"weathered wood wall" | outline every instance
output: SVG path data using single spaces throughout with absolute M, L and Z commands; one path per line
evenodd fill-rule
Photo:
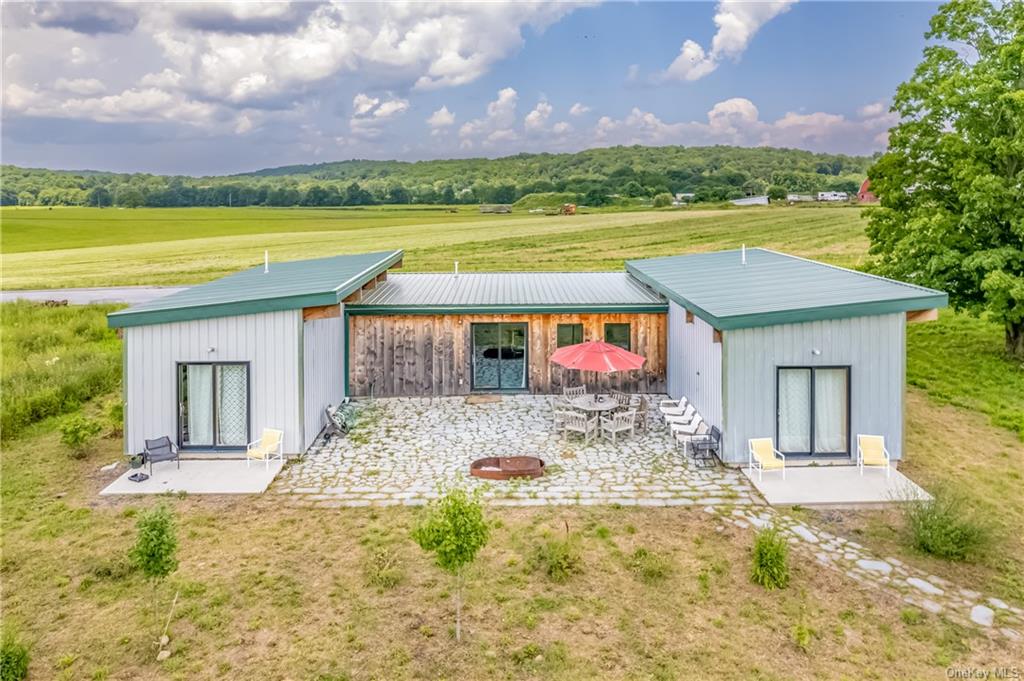
M 349 330 L 349 394 L 353 396 L 431 396 L 468 394 L 472 391 L 471 342 L 471 323 L 528 323 L 528 391 L 535 393 L 561 392 L 563 385 L 584 384 L 605 389 L 612 387 L 631 392 L 664 392 L 666 388 L 666 349 L 667 315 L 663 313 L 642 314 L 409 315 L 393 316 L 351 315 Z M 631 323 L 631 350 L 647 358 L 644 368 L 638 371 L 604 375 L 567 370 L 550 364 L 549 357 L 556 349 L 557 324 L 583 323 L 584 340 L 603 340 L 604 323 Z

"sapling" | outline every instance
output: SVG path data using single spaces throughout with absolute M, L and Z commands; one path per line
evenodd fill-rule
M 453 488 L 428 506 L 423 517 L 412 533 L 412 537 L 423 550 L 434 553 L 437 566 L 454 577 L 455 585 L 456 625 L 455 632 L 457 641 L 461 643 L 461 617 L 464 568 L 475 560 L 477 553 L 487 542 L 489 533 L 478 491 L 471 494 L 461 488 Z
M 151 583 L 154 614 L 156 613 L 156 598 L 158 585 L 177 569 L 178 563 L 176 558 L 177 542 L 173 516 L 167 508 L 161 505 L 143 513 L 137 523 L 138 532 L 136 542 L 130 553 L 131 560 Z

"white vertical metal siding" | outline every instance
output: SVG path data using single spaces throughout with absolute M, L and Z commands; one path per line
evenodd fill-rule
M 338 405 L 344 394 L 343 357 L 343 342 L 344 326 L 342 316 L 303 322 L 303 368 L 304 449 L 311 445 L 323 426 L 322 418 L 323 410 L 328 404 Z
M 851 449 L 855 456 L 857 433 L 883 435 L 892 457 L 898 460 L 902 455 L 903 423 L 903 398 L 905 375 L 905 317 L 903 312 L 838 320 L 831 320 L 724 331 L 726 404 L 723 449 L 725 462 L 743 463 L 747 461 L 747 439 L 757 437 L 776 437 L 776 367 L 781 366 L 850 366 L 850 417 Z M 813 349 L 820 350 L 820 355 L 811 354 Z
M 714 329 L 706 322 L 695 315 L 692 323 L 687 323 L 685 309 L 672 301 L 669 308 L 668 353 L 668 377 L 670 394 L 674 399 L 683 396 L 693 403 L 707 424 L 722 426 L 722 344 L 713 342 Z
M 143 450 L 145 439 L 167 435 L 177 441 L 177 402 L 176 369 L 178 362 L 249 361 L 250 412 L 252 437 L 257 439 L 265 426 L 284 430 L 284 449 L 288 454 L 302 451 L 300 400 L 299 340 L 302 321 L 300 309 L 266 313 L 132 327 L 125 328 L 126 414 L 125 447 L 130 453 Z

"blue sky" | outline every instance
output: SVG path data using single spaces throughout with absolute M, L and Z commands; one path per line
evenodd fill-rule
M 376 4 L 166 4 L 45 3 L 4 5 L 2 161 L 21 165 L 188 174 L 227 173 L 279 165 L 359 158 L 423 159 L 573 150 L 618 144 L 723 144 L 788 146 L 828 152 L 867 154 L 884 149 L 886 131 L 895 121 L 887 109 L 896 86 L 910 75 L 926 43 L 923 37 L 936 3 L 748 2 L 717 3 L 380 5 Z

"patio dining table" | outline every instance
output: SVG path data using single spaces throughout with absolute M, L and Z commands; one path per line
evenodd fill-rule
M 571 404 L 582 411 L 602 413 L 616 409 L 619 406 L 617 401 L 609 395 L 598 395 L 588 394 L 571 400 Z

